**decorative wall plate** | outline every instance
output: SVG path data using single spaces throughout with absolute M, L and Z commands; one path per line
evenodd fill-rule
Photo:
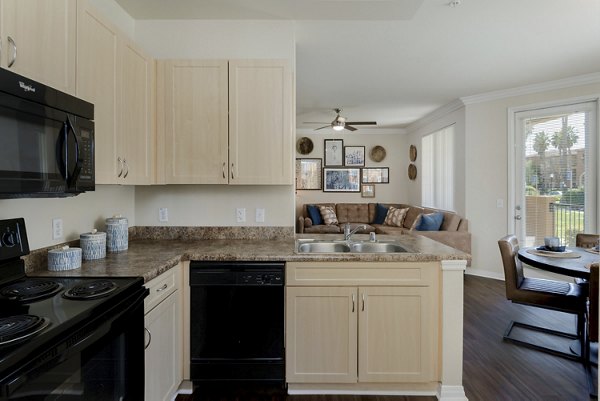
M 386 149 L 381 146 L 378 145 L 373 147 L 370 151 L 370 157 L 372 161 L 376 162 L 380 162 L 384 160 L 386 156 Z
M 415 145 L 411 145 L 410 148 L 409 152 L 410 160 L 411 162 L 415 162 L 417 158 L 417 149 Z
M 302 137 L 297 141 L 296 148 L 299 154 L 306 155 L 311 153 L 314 147 L 313 143 L 311 139 L 307 137 Z
M 408 167 L 408 176 L 410 180 L 415 180 L 417 176 L 417 166 L 411 163 Z

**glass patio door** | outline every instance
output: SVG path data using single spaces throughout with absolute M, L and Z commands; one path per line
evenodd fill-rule
M 544 236 L 559 236 L 563 245 L 574 246 L 576 232 L 597 232 L 598 182 L 598 137 L 596 112 L 597 102 L 587 102 L 563 106 L 515 112 L 514 195 L 512 217 L 514 224 L 514 231 L 523 247 L 543 244 Z

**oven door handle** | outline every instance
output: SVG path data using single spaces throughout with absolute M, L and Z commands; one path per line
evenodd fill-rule
M 67 183 L 69 188 L 73 188 L 76 184 L 77 179 L 81 171 L 83 164 L 83 160 L 80 156 L 80 151 L 79 146 L 80 148 L 78 137 L 75 129 L 68 115 L 66 120 L 67 138 L 70 130 L 72 132 L 75 140 L 75 165 L 71 174 L 67 178 L 68 182 Z
M 80 328 L 57 344 L 50 348 L 47 348 L 25 366 L 24 369 L 18 372 L 0 385 L 0 393 L 9 397 L 17 391 L 24 384 L 36 378 L 58 364 L 70 358 L 71 356 L 81 352 L 89 343 L 97 341 L 115 329 L 114 322 L 121 319 L 127 324 L 131 319 L 127 319 L 127 316 L 133 313 L 139 307 L 143 308 L 143 300 L 148 295 L 149 291 L 143 287 L 128 298 L 95 319 L 83 327 Z M 115 309 L 125 307 L 125 309 L 120 310 L 115 313 Z
M 60 131 L 56 145 L 57 163 L 59 171 L 63 179 L 67 180 L 67 166 L 66 155 L 67 151 L 66 146 L 66 139 L 68 134 L 68 130 L 66 122 L 64 122 L 62 127 L 61 131 Z

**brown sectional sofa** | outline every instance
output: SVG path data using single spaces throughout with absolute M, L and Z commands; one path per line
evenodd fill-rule
M 298 233 L 316 233 L 320 234 L 333 233 L 342 233 L 344 224 L 349 223 L 352 228 L 362 224 L 366 226 L 366 229 L 360 229 L 357 233 L 366 233 L 375 232 L 379 234 L 398 235 L 402 234 L 421 235 L 442 243 L 469 254 L 471 253 L 471 235 L 468 231 L 468 220 L 453 212 L 403 204 L 380 203 L 386 207 L 393 206 L 397 208 L 409 208 L 402 227 L 398 227 L 379 224 L 373 224 L 375 217 L 377 203 L 321 203 L 314 206 L 328 205 L 335 208 L 338 221 L 338 225 L 313 225 L 307 213 L 306 205 L 303 205 L 302 214 L 298 219 Z M 421 214 L 441 212 L 445 215 L 439 231 L 418 231 L 413 228 Z

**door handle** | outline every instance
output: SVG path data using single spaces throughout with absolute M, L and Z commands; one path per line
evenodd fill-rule
M 223 162 L 222 169 L 222 175 L 225 180 L 226 177 L 225 169 L 226 165 L 226 162 Z
M 231 166 L 231 177 L 232 179 L 236 178 L 234 176 L 234 163 L 232 163 Z
M 521 215 L 515 215 L 514 218 L 516 220 L 521 220 L 522 219 Z
M 145 343 L 144 349 L 146 349 L 150 346 L 152 339 L 151 333 L 145 326 L 144 328 L 145 331 L 148 335 L 148 341 L 146 345 Z
M 70 176 L 67 177 L 68 186 L 71 187 L 75 184 L 80 173 L 83 165 L 84 160 L 80 156 L 80 148 L 77 134 L 73 125 L 68 116 L 66 121 L 67 133 L 67 137 L 70 130 L 73 134 L 75 142 L 75 165 L 72 172 Z
M 119 156 L 117 160 L 120 168 L 120 170 L 118 176 L 119 179 L 122 176 L 123 172 L 123 161 Z
M 127 159 L 123 159 L 123 163 L 126 169 L 123 178 L 126 178 L 128 175 L 128 164 L 126 160 Z
M 365 309 L 365 296 L 363 292 L 362 294 L 362 311 L 366 310 Z

